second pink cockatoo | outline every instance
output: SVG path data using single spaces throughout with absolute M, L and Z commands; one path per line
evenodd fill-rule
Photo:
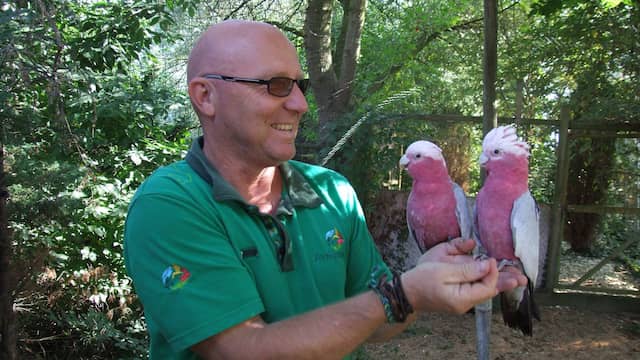
M 519 139 L 513 126 L 501 126 L 491 130 L 484 138 L 479 163 L 486 171 L 486 179 L 476 198 L 474 217 L 476 235 L 486 255 L 497 259 L 500 268 L 511 266 L 524 274 L 528 279 L 528 285 L 500 293 L 501 307 L 504 322 L 510 327 L 519 329 L 526 335 L 532 336 L 532 318 L 540 319 L 539 311 L 533 299 L 534 290 L 540 281 L 547 247 L 541 240 L 539 232 L 539 219 L 537 205 L 528 188 L 528 171 L 529 145 Z
M 422 253 L 439 243 L 459 237 L 470 238 L 472 231 L 472 220 L 466 197 L 462 188 L 451 180 L 442 151 L 439 147 L 428 141 L 421 140 L 413 143 L 407 148 L 405 153 L 400 160 L 400 165 L 405 167 L 413 181 L 412 188 L 407 202 L 406 215 L 409 234 L 416 242 Z

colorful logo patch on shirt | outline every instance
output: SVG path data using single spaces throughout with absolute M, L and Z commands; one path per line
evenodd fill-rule
M 337 251 L 341 249 L 344 244 L 344 239 L 342 235 L 337 228 L 333 228 L 335 229 L 330 230 L 325 234 L 325 238 L 331 248 L 335 251 Z
M 175 264 L 173 264 L 165 269 L 162 275 L 162 282 L 165 288 L 172 290 L 176 290 L 182 288 L 187 282 L 191 275 L 187 269 Z

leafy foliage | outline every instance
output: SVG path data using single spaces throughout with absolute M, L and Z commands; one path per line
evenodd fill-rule
M 16 275 L 22 282 L 18 289 L 19 296 L 30 300 L 30 305 L 24 305 L 22 337 L 27 338 L 59 336 L 61 342 L 68 343 L 66 353 L 81 357 L 95 353 L 95 348 L 108 350 L 115 354 L 143 354 L 146 349 L 146 335 L 140 308 L 124 268 L 122 242 L 124 223 L 128 202 L 141 181 L 155 168 L 183 157 L 188 144 L 188 137 L 168 141 L 150 140 L 130 149 L 110 148 L 100 166 L 110 171 L 100 175 L 94 170 L 68 162 L 52 163 L 35 158 L 34 147 L 23 146 L 7 149 L 13 155 L 8 165 L 10 170 L 11 214 L 20 216 L 11 218 L 16 252 Z M 47 343 L 38 342 L 37 346 L 26 343 L 23 351 L 38 352 L 40 348 L 48 349 Z M 45 289 L 46 298 L 35 296 L 34 289 Z M 31 272 L 41 267 L 46 270 L 41 274 Z M 61 345 L 52 343 L 56 350 Z
M 173 23 L 170 9 L 153 2 L 33 2 L 2 3 L 0 38 L 3 71 L 0 75 L 0 92 L 5 171 L 10 195 L 9 220 L 13 240 L 12 275 L 15 285 L 14 296 L 18 310 L 20 349 L 25 356 L 55 358 L 93 358 L 103 350 L 122 358 L 141 358 L 146 352 L 146 335 L 141 311 L 124 268 L 122 245 L 122 231 L 128 203 L 138 185 L 154 168 L 181 157 L 189 142 L 192 119 L 184 109 L 188 102 L 150 50 L 152 44 L 176 38 L 165 30 Z M 186 0 L 172 4 L 186 7 Z

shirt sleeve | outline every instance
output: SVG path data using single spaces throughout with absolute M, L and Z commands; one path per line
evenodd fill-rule
M 351 222 L 351 234 L 352 238 L 348 261 L 346 292 L 347 297 L 352 296 L 368 290 L 368 285 L 373 273 L 375 272 L 377 268 L 387 273 L 390 279 L 390 271 L 387 265 L 383 260 L 375 243 L 369 231 L 363 211 L 354 189 L 349 185 L 350 192 L 348 196 L 342 196 L 345 201 L 345 206 L 350 214 L 349 218 Z
M 128 272 L 133 280 L 136 291 L 143 305 L 146 317 L 151 317 L 158 330 L 175 351 L 180 351 L 264 311 L 264 307 L 261 301 L 252 276 L 242 264 L 228 239 L 222 222 L 214 210 L 202 211 L 202 205 L 188 195 L 151 193 L 138 196 L 131 204 L 125 227 L 125 258 Z

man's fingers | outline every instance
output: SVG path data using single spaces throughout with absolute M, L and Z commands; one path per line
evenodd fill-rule
M 456 264 L 464 264 L 471 263 L 475 262 L 472 256 L 464 255 L 458 255 L 454 257 L 450 257 L 450 259 L 449 263 Z
M 460 313 L 466 311 L 474 305 L 492 298 L 498 294 L 497 288 L 498 272 L 495 259 L 489 259 L 481 261 L 474 261 L 470 263 L 463 264 L 461 267 L 462 275 L 457 287 L 457 294 L 454 298 L 459 299 L 454 308 L 455 312 Z
M 482 276 L 480 280 L 470 284 L 471 289 L 472 297 L 477 299 L 479 301 L 483 301 L 491 298 L 498 294 L 497 286 L 499 273 L 497 269 L 497 265 L 495 259 L 487 259 L 489 260 L 480 261 L 486 263 L 486 273 Z
M 497 285 L 497 289 L 500 293 L 501 292 L 507 291 L 513 289 L 518 286 L 517 283 L 516 279 L 509 277 L 505 277 L 501 274 L 498 279 Z
M 495 268 L 497 273 L 497 269 L 495 259 L 486 259 L 488 260 L 476 261 L 469 261 L 462 263 L 460 267 L 460 271 L 458 272 L 459 278 L 453 280 L 462 283 L 469 283 L 477 281 L 482 279 Z
M 475 242 L 471 239 L 455 238 L 450 242 L 453 246 L 449 248 L 449 254 L 452 255 L 467 254 L 472 251 L 475 246 Z
M 443 311 L 455 313 L 463 313 L 474 305 L 491 298 L 497 294 L 498 271 L 495 259 L 488 259 L 480 261 L 475 261 L 469 256 L 449 256 L 449 258 L 467 258 L 465 263 L 439 262 L 426 261 L 418 265 L 403 276 L 403 281 L 406 293 L 415 295 L 412 304 L 417 311 Z
M 519 272 L 504 271 L 500 271 L 497 285 L 498 291 L 502 292 L 513 289 L 519 286 L 525 286 L 527 283 L 527 279 L 524 275 Z

